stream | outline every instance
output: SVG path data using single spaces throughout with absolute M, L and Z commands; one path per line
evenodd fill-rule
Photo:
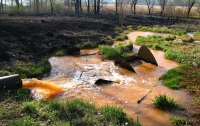
M 170 97 L 178 101 L 186 110 L 182 111 L 185 113 L 189 113 L 190 105 L 194 102 L 192 97 L 186 93 L 180 90 L 173 90 L 166 87 L 159 81 L 159 77 L 170 69 L 178 66 L 180 64 L 178 63 L 164 58 L 164 52 L 154 50 L 150 50 L 158 62 L 158 66 L 153 65 L 149 63 L 142 62 L 139 66 L 137 62 L 130 62 L 136 72 L 137 73 L 133 73 L 125 69 L 115 66 L 113 60 L 106 60 L 102 61 L 98 54 L 94 55 L 80 56 L 73 56 L 51 57 L 49 60 L 52 68 L 49 76 L 45 77 L 41 81 L 34 79 L 27 79 L 23 80 L 24 84 L 24 88 L 28 88 L 31 89 L 32 94 L 35 99 L 70 99 L 81 98 L 89 102 L 95 103 L 99 106 L 111 105 L 122 107 L 127 114 L 129 116 L 134 118 L 134 120 L 138 119 L 141 124 L 145 126 L 170 126 L 170 119 L 174 114 L 178 116 L 179 112 L 168 112 L 162 111 L 158 109 L 153 105 L 153 101 L 155 97 L 161 94 L 165 94 Z M 135 31 L 128 34 L 129 39 L 134 42 L 139 34 L 141 36 L 153 35 L 155 33 L 147 32 L 141 32 Z M 90 54 L 98 52 L 98 49 L 84 49 L 86 50 L 81 50 L 81 54 Z M 94 83 L 99 79 L 101 79 L 113 81 L 113 83 L 96 85 Z M 34 87 L 35 83 L 39 84 L 42 83 L 46 88 L 42 88 Z M 146 95 L 148 94 L 146 98 L 139 104 L 136 102 Z M 134 45 L 134 51 L 138 51 L 141 46 Z M 57 85 L 58 87 L 47 84 L 52 83 Z M 29 86 L 31 82 L 32 86 Z M 58 88 L 61 87 L 62 89 Z

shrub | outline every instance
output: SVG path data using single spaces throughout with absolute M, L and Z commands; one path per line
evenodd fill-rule
M 113 45 L 114 42 L 111 36 L 107 36 L 106 39 L 106 44 L 109 45 Z
M 116 33 L 122 33 L 124 31 L 122 27 L 116 27 L 115 30 Z
M 133 26 L 131 25 L 129 26 L 127 26 L 127 30 L 129 31 L 133 31 Z
M 168 110 L 171 111 L 169 110 L 180 109 L 181 107 L 181 105 L 177 103 L 174 99 L 170 98 L 169 98 L 165 95 L 160 95 L 156 97 L 155 96 L 155 100 L 153 100 L 155 106 L 159 108 L 160 109 L 168 111 Z

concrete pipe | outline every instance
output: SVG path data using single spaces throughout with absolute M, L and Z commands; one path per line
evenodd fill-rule
M 0 89 L 15 89 L 22 88 L 22 81 L 19 75 L 17 74 L 8 76 L 0 77 Z

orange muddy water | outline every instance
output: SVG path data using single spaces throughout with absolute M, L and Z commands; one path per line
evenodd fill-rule
M 120 68 L 114 65 L 113 61 L 107 60 L 102 61 L 99 57 L 98 54 L 94 55 L 82 56 L 78 57 L 70 56 L 57 57 L 53 57 L 49 59 L 52 69 L 48 77 L 43 78 L 43 81 L 36 80 L 34 79 L 24 80 L 24 87 L 32 90 L 33 97 L 36 99 L 44 98 L 45 99 L 68 99 L 81 98 L 85 100 L 91 102 L 95 102 L 99 106 L 111 105 L 123 107 L 128 116 L 132 117 L 135 119 L 137 118 L 142 125 L 147 126 L 167 126 L 171 124 L 169 120 L 174 114 L 178 114 L 178 112 L 165 112 L 158 109 L 153 105 L 153 101 L 155 97 L 161 94 L 165 94 L 170 97 L 176 100 L 186 108 L 185 113 L 187 114 L 191 104 L 193 103 L 193 99 L 191 96 L 180 90 L 172 90 L 162 85 L 163 84 L 159 81 L 159 77 L 170 69 L 175 67 L 179 65 L 179 63 L 169 60 L 163 58 L 164 53 L 160 51 L 155 51 L 151 50 L 157 61 L 159 66 L 156 66 L 149 63 L 142 62 L 139 66 L 137 62 L 132 62 L 130 63 L 133 67 L 137 73 L 133 73 L 122 68 Z M 149 32 L 133 32 L 128 35 L 130 40 L 134 41 L 138 35 L 144 36 L 154 34 Z M 105 84 L 97 85 L 93 84 L 99 79 L 110 80 L 114 82 L 110 84 Z M 94 49 L 90 50 L 81 50 L 81 54 L 90 54 L 98 52 L 98 49 Z M 148 94 L 146 98 L 142 100 L 140 104 L 136 103 L 147 94 Z M 134 45 L 134 51 L 138 50 L 139 46 Z M 39 83 L 43 84 L 43 87 L 39 85 Z M 37 85 L 33 85 L 34 82 Z M 52 85 L 53 82 L 56 85 Z

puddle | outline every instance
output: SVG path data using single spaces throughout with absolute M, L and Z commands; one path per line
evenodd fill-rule
M 171 124 L 169 120 L 172 114 L 168 112 L 161 111 L 154 106 L 153 103 L 154 98 L 160 94 L 165 94 L 168 96 L 173 98 L 183 105 L 184 108 L 189 108 L 191 103 L 193 103 L 193 98 L 182 91 L 178 90 L 172 90 L 162 85 L 159 81 L 159 77 L 170 69 L 179 65 L 178 63 L 163 58 L 164 53 L 160 51 L 155 51 L 151 50 L 156 59 L 158 63 L 158 67 L 149 63 L 142 62 L 142 64 L 134 66 L 135 73 L 129 71 L 118 67 L 114 65 L 113 61 L 107 60 L 102 61 L 98 56 L 98 54 L 78 57 L 71 56 L 55 57 L 50 58 L 49 61 L 52 67 L 50 74 L 48 77 L 43 78 L 43 81 L 39 82 L 35 79 L 36 83 L 43 83 L 44 80 L 47 83 L 53 83 L 57 85 L 56 89 L 59 89 L 49 98 L 62 99 L 68 99 L 81 98 L 85 100 L 91 102 L 95 102 L 99 106 L 111 105 L 118 106 L 122 107 L 127 114 L 135 119 L 137 118 L 144 126 L 158 126 L 163 125 L 167 126 Z M 44 93 L 49 92 L 44 89 L 40 88 L 38 91 L 35 87 L 33 94 L 35 93 L 34 97 L 37 99 L 42 98 L 43 94 L 47 99 L 48 97 Z M 147 32 L 133 32 L 128 35 L 133 42 L 138 35 L 150 35 L 153 33 Z M 95 85 L 94 83 L 99 79 L 103 79 L 113 81 L 113 83 L 111 84 Z M 81 50 L 81 54 L 90 54 L 98 52 L 98 49 L 91 50 Z M 146 98 L 139 104 L 137 103 L 144 95 L 148 94 Z M 138 49 L 139 46 L 134 45 L 134 49 Z M 32 86 L 28 87 L 28 83 L 26 88 L 33 88 Z M 43 87 L 49 89 L 49 86 Z M 50 86 L 53 90 L 54 86 Z M 63 88 L 61 91 L 59 87 Z M 58 95 L 55 97 L 56 92 Z M 135 63 L 129 63 L 132 65 Z

